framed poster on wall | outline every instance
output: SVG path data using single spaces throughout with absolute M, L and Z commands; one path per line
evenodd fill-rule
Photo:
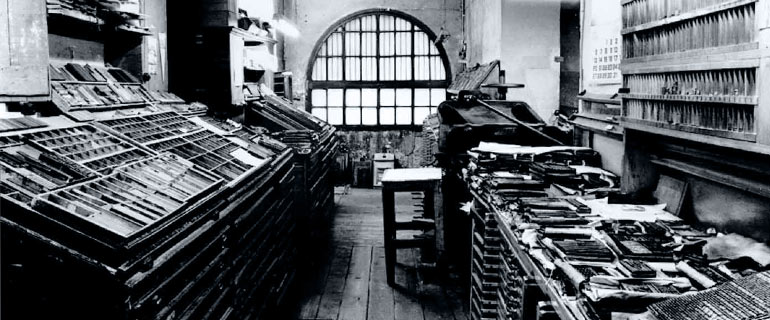
M 593 28 L 589 39 L 590 47 L 586 53 L 590 56 L 591 62 L 587 80 L 597 85 L 608 84 L 622 84 L 622 79 L 620 69 L 620 65 L 622 42 L 619 30 L 611 26 L 602 26 Z
M 589 7 L 585 14 L 584 27 L 585 40 L 583 46 L 583 78 L 585 87 L 613 85 L 620 85 L 622 81 L 619 65 L 622 55 L 622 42 L 621 31 L 622 27 L 621 12 L 621 5 L 619 0 L 588 0 Z

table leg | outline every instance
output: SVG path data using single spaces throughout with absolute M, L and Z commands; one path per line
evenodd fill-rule
M 386 268 L 386 275 L 388 284 L 392 286 L 395 284 L 394 278 L 395 274 L 396 253 L 395 240 L 396 233 L 395 226 L 395 208 L 394 191 L 383 188 L 382 192 L 383 202 L 383 215 L 384 237 Z

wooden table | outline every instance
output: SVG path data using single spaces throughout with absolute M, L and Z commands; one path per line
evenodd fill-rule
M 442 217 L 436 214 L 435 198 L 439 191 L 440 182 L 442 177 L 442 171 L 438 168 L 416 168 L 414 169 L 390 169 L 385 171 L 382 178 L 383 217 L 384 227 L 384 241 L 386 257 L 386 267 L 387 281 L 390 286 L 395 284 L 394 280 L 396 257 L 396 250 L 402 248 L 420 247 L 429 243 L 425 242 L 434 239 L 396 239 L 397 230 L 426 230 L 425 223 L 409 222 L 396 222 L 395 192 L 424 192 L 424 216 L 433 218 L 436 237 L 433 244 L 443 243 L 441 223 Z

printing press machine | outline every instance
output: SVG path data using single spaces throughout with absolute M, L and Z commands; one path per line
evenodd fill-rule
M 301 210 L 305 179 L 297 164 L 297 151 L 272 136 L 268 130 L 205 116 L 205 106 L 185 103 L 171 93 L 132 94 L 150 91 L 128 78 L 105 77 L 107 73 L 73 63 L 66 68 L 52 68 L 53 104 L 60 113 L 54 116 L 3 121 L 8 128 L 0 134 L 0 225 L 2 229 L 2 317 L 7 318 L 150 319 L 253 319 L 277 309 L 295 276 L 301 244 L 295 236 L 305 226 Z M 318 197 L 334 197 L 331 187 L 318 190 Z M 102 76 L 95 81 L 84 81 L 84 76 Z M 319 171 L 327 169 L 328 162 L 318 162 Z M 334 144 L 324 146 L 326 153 L 333 153 Z M 120 99 L 144 99 L 130 104 Z M 295 120 L 305 115 L 291 114 Z

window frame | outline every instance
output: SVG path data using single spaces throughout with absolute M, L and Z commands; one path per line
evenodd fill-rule
M 316 43 L 312 51 L 306 71 L 306 110 L 311 113 L 313 108 L 312 93 L 314 89 L 343 89 L 342 123 L 334 126 L 339 128 L 354 130 L 376 130 L 405 129 L 419 130 L 421 123 L 415 123 L 415 109 L 422 106 L 415 106 L 415 98 L 414 89 L 447 89 L 451 82 L 451 71 L 448 57 L 442 43 L 435 43 L 436 36 L 430 28 L 415 17 L 400 11 L 385 9 L 370 9 L 351 14 L 337 21 L 326 30 Z M 380 16 L 390 16 L 395 20 L 399 18 L 404 20 L 411 24 L 409 31 L 411 39 L 410 53 L 406 56 L 410 58 L 412 80 L 395 80 L 397 74 L 393 74 L 394 80 L 382 81 L 344 80 L 347 76 L 346 63 L 347 57 L 358 58 L 366 57 L 359 49 L 357 55 L 347 56 L 346 43 L 346 32 L 359 33 L 370 32 L 375 33 L 375 64 L 379 78 L 381 53 L 380 48 L 380 34 L 389 33 L 405 32 L 401 30 L 381 30 Z M 382 124 L 380 117 L 381 102 L 379 98 L 380 89 L 400 89 L 407 88 L 412 90 L 411 104 L 412 124 Z M 376 89 L 378 93 L 377 106 L 372 108 L 376 108 L 377 124 L 347 124 L 345 111 L 346 95 L 346 89 Z M 312 77 L 318 57 L 329 58 L 326 54 L 320 56 L 320 52 L 333 34 L 338 32 L 341 34 L 342 42 L 341 62 L 342 66 L 341 73 L 342 80 L 316 80 Z M 429 57 L 429 62 L 431 56 L 440 58 L 445 75 L 443 80 L 415 80 L 415 57 Z M 377 16 L 374 23 L 376 27 L 374 31 L 363 31 L 359 22 L 358 30 L 346 31 L 345 26 L 352 21 L 371 15 Z M 429 45 L 435 46 L 436 52 L 432 54 L 429 46 L 427 54 L 415 54 L 415 36 L 419 31 L 427 35 Z M 386 55 L 383 57 L 396 59 L 397 55 L 394 51 L 394 55 Z M 429 105 L 436 110 L 438 106 Z M 328 70 L 328 59 L 325 63 Z M 358 78 L 364 77 L 362 72 Z M 329 107 L 325 106 L 328 114 Z M 428 67 L 430 69 L 430 61 Z

